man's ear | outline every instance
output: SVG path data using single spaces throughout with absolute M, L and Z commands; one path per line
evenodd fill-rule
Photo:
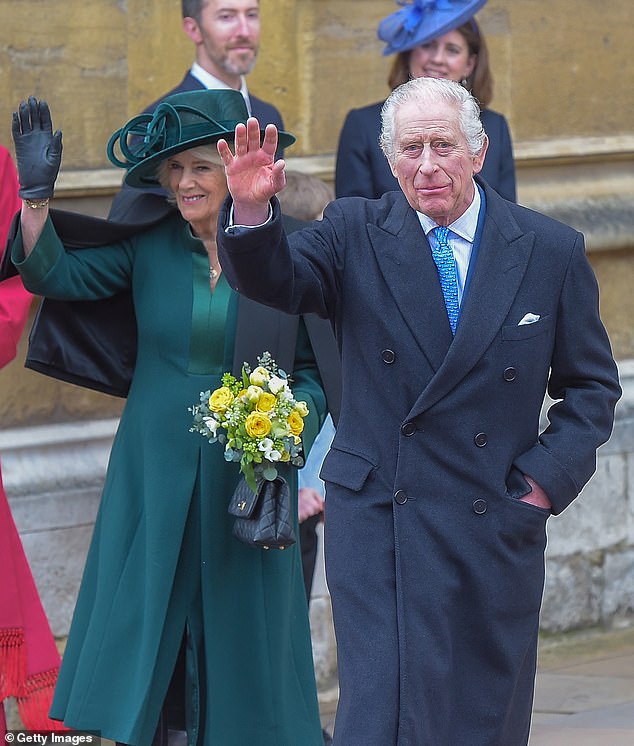
M 399 178 L 397 177 L 396 168 L 396 159 L 392 160 L 384 153 L 384 155 L 388 163 L 388 165 L 392 174 L 395 178 Z
M 183 29 L 187 36 L 197 45 L 202 42 L 202 37 L 198 23 L 193 17 L 184 17 L 183 20 Z
M 484 143 L 479 154 L 475 156 L 473 160 L 474 166 L 473 172 L 476 174 L 480 172 L 483 166 L 489 142 L 488 136 L 485 135 Z

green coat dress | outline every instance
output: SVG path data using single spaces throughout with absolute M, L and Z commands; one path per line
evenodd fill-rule
M 297 545 L 285 551 L 254 550 L 231 536 L 232 519 L 227 514 L 228 500 L 238 480 L 237 466 L 224 461 L 222 448 L 189 431 L 192 416 L 187 408 L 198 401 L 200 392 L 220 385 L 221 375 L 232 367 L 237 298 L 222 276 L 211 294 L 207 253 L 178 213 L 146 232 L 111 246 L 66 253 L 49 220 L 32 254 L 25 260 L 19 235 L 13 247 L 13 258 L 28 288 L 36 294 L 68 299 L 96 299 L 131 286 L 137 318 L 138 348 L 135 373 L 110 456 L 104 489 L 50 715 L 75 729 L 100 732 L 106 738 L 140 746 L 151 742 L 185 631 L 193 654 L 188 657 L 187 717 L 190 742 L 214 746 L 318 746 L 322 742 L 301 563 Z M 310 346 L 301 323 L 293 375 L 296 398 L 306 400 L 310 412 L 303 435 L 306 452 L 325 415 L 325 399 Z M 287 475 L 296 491 L 295 474 Z

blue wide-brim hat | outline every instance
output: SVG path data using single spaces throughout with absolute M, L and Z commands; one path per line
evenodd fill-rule
M 397 0 L 398 4 L 404 6 L 381 21 L 378 28 L 378 37 L 387 44 L 383 51 L 384 55 L 408 51 L 446 33 L 460 26 L 472 18 L 474 14 L 484 6 L 487 0 L 411 0 Z
M 124 182 L 133 187 L 154 187 L 158 184 L 157 169 L 160 162 L 166 158 L 188 149 L 214 143 L 221 139 L 233 141 L 235 128 L 238 123 L 246 123 L 249 116 L 245 100 L 240 92 L 232 89 L 214 89 L 179 93 L 166 97 L 156 108 L 152 114 L 143 114 L 135 117 L 111 136 L 107 146 L 108 159 L 116 166 L 128 169 Z M 278 134 L 278 145 L 283 149 L 295 142 L 295 136 L 281 130 Z M 114 153 L 117 145 L 123 160 Z M 261 136 L 263 139 L 265 123 L 261 123 Z

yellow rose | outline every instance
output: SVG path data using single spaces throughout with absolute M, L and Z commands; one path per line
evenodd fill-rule
M 259 438 L 267 436 L 271 429 L 271 421 L 266 415 L 256 412 L 252 412 L 247 418 L 245 422 L 245 428 L 247 433 L 250 437 Z
M 287 419 L 288 424 L 292 434 L 296 436 L 302 433 L 304 428 L 304 424 L 302 416 L 296 411 L 292 411 Z
M 295 408 L 298 413 L 303 417 L 304 417 L 308 416 L 309 412 L 307 405 L 305 401 L 298 401 Z
M 264 392 L 260 396 L 257 402 L 256 406 L 256 410 L 260 412 L 265 413 L 270 412 L 274 407 L 276 403 L 276 397 L 269 393 Z
M 223 386 L 212 393 L 209 399 L 209 408 L 215 412 L 220 412 L 225 410 L 229 407 L 233 400 L 233 395 L 229 388 Z

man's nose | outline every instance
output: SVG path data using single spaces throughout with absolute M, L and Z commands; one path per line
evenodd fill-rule
M 237 33 L 242 37 L 250 37 L 251 33 L 251 26 L 248 17 L 244 14 L 239 14 L 237 17 Z
M 433 151 L 430 146 L 425 146 L 422 151 L 419 160 L 418 170 L 425 174 L 430 174 L 434 171 L 436 164 Z

